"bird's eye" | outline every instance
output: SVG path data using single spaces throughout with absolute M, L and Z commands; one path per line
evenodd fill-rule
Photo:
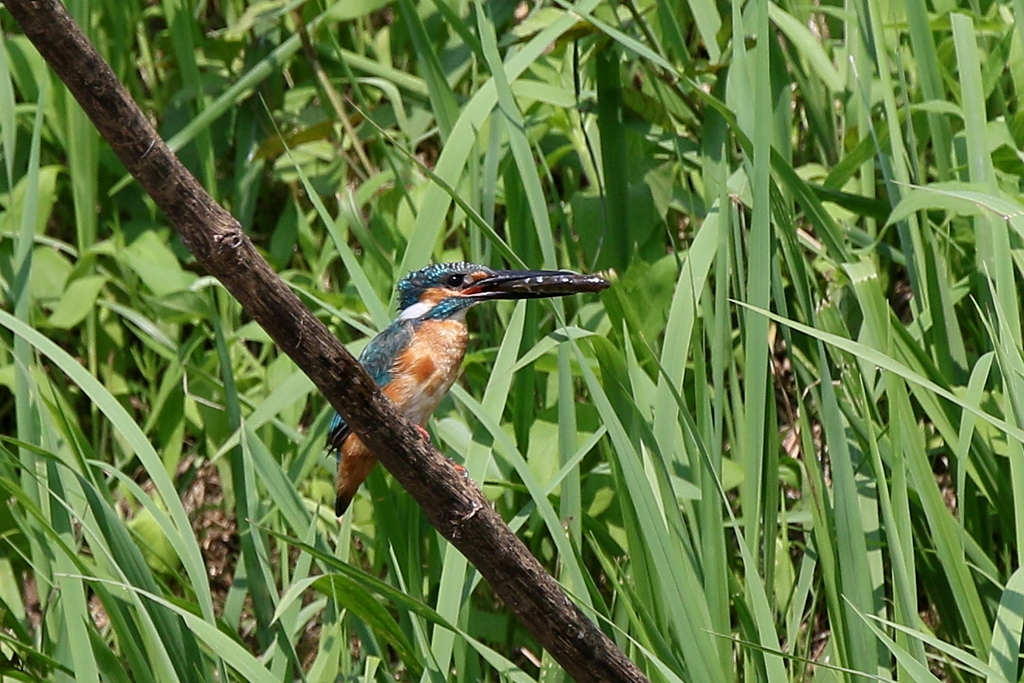
M 463 285 L 465 281 L 465 276 L 461 274 L 452 274 L 447 276 L 445 280 L 445 284 L 449 287 L 459 287 Z

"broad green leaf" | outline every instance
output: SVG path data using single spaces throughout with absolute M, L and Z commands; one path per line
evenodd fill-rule
M 69 329 L 81 323 L 96 307 L 96 299 L 107 282 L 107 278 L 101 274 L 79 278 L 71 282 L 54 308 L 48 320 L 49 325 L 63 329 Z

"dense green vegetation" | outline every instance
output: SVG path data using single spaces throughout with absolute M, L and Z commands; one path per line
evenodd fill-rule
M 1017 105 L 1024 78 L 1024 1 L 797 3 L 642 0 L 527 3 L 430 0 L 220 3 L 77 0 L 69 4 L 122 80 L 211 193 L 240 219 L 275 268 L 354 351 L 389 320 L 393 282 L 431 259 L 614 271 L 616 286 L 599 296 L 493 306 L 470 313 L 476 334 L 462 379 L 430 424 L 437 445 L 465 465 L 532 550 L 654 681 L 1019 680 L 1024 604 L 1024 357 L 1021 352 L 1023 118 Z M 2 8 L 0 12 L 0 421 L 0 680 L 113 681 L 564 680 L 561 672 L 383 471 L 375 473 L 340 526 L 331 514 L 333 461 L 321 450 L 330 408 L 213 279 L 192 267 L 187 253 Z

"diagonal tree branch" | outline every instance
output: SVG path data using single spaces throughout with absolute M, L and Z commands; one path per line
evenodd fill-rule
M 391 473 L 422 507 L 430 522 L 471 561 L 532 634 L 577 681 L 646 681 L 642 673 L 582 611 L 574 604 L 489 505 L 475 485 L 459 476 L 442 456 L 396 410 L 354 358 L 269 267 L 232 216 L 216 203 L 167 147 L 58 0 L 5 0 L 5 5 L 44 58 L 62 80 L 122 162 L 162 210 L 200 264 L 223 283 L 249 313 L 310 378 Z

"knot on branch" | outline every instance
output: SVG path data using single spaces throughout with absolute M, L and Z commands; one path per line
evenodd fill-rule
M 252 263 L 253 249 L 252 245 L 239 223 L 233 219 L 217 221 L 218 225 L 212 226 L 211 236 L 212 248 L 211 258 L 215 261 L 218 267 L 232 274 L 249 268 Z

